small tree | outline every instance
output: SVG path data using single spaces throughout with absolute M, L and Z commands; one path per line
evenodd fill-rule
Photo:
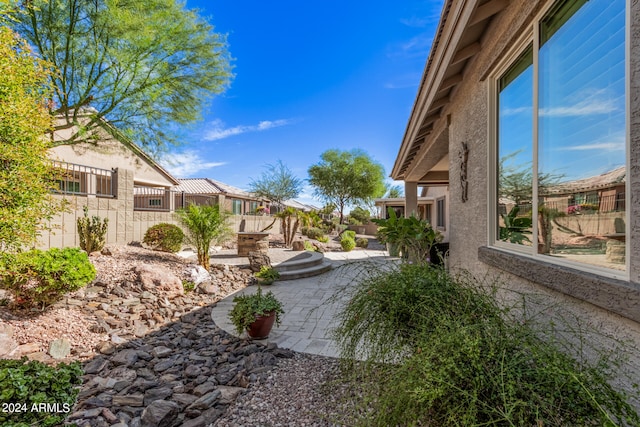
M 267 170 L 261 175 L 260 179 L 251 181 L 249 185 L 249 190 L 258 196 L 268 199 L 280 209 L 283 207 L 283 202 L 296 197 L 302 192 L 303 181 L 295 176 L 287 166 L 279 159 L 276 164 L 266 166 Z
M 342 151 L 333 149 L 325 151 L 321 156 L 321 162 L 311 166 L 308 171 L 310 177 L 309 181 L 315 188 L 315 194 L 327 202 L 335 204 L 340 211 L 340 223 L 343 222 L 345 207 L 349 204 L 365 204 L 375 197 L 380 197 L 385 193 L 384 177 L 385 173 L 383 166 L 372 160 L 363 150 Z
M 300 216 L 298 211 L 291 207 L 286 207 L 283 211 L 279 213 L 275 216 L 281 220 L 281 227 L 283 231 L 285 247 L 291 247 L 300 223 Z
M 353 209 L 349 214 L 349 218 L 356 221 L 357 224 L 365 224 L 369 222 L 371 215 L 369 211 L 359 206 Z
M 188 229 L 187 240 L 196 247 L 198 263 L 208 271 L 210 267 L 209 251 L 212 243 L 220 243 L 228 237 L 231 231 L 227 223 L 228 215 L 221 210 L 219 205 L 209 206 L 195 205 L 191 204 L 187 208 L 177 212 L 182 224 Z
M 44 135 L 51 129 L 52 123 L 46 107 L 46 100 L 50 97 L 51 90 L 47 83 L 51 73 L 49 64 L 34 57 L 25 41 L 3 25 L 0 29 L 0 251 L 17 250 L 24 246 L 32 245 L 44 220 L 51 218 L 61 207 L 61 203 L 55 202 L 50 193 L 56 182 L 56 173 L 48 159 L 47 152 L 50 145 Z

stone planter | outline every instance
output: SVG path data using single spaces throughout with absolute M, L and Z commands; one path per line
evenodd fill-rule
M 269 244 L 269 233 L 261 232 L 239 232 L 237 235 L 237 246 L 238 256 L 248 256 L 250 252 L 254 251 L 267 252 Z

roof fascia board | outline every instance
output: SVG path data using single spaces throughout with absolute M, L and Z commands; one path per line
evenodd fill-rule
M 432 63 L 425 71 L 422 78 L 422 82 L 401 146 L 392 171 L 392 177 L 396 179 L 409 150 L 418 133 L 421 124 L 429 111 L 442 82 L 448 67 L 452 62 L 463 34 L 470 22 L 477 4 L 479 0 L 453 0 L 447 15 L 442 16 L 437 33 L 441 32 L 436 49 L 431 52 L 427 64 Z M 443 28 L 439 27 L 444 24 Z

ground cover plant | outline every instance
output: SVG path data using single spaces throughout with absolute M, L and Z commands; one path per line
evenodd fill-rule
M 2 409 L 0 413 L 0 425 L 17 427 L 40 426 L 44 427 L 61 425 L 75 403 L 79 390 L 79 386 L 82 382 L 82 370 L 78 362 L 67 364 L 61 363 L 55 367 L 49 366 L 37 361 L 27 362 L 25 357 L 21 360 L 0 360 L 0 405 Z
M 492 294 L 481 289 L 473 278 L 460 276 L 454 278 L 442 269 L 424 264 L 403 264 L 367 275 L 353 290 L 350 300 L 338 317 L 339 324 L 334 333 L 345 365 L 345 374 L 353 379 L 362 410 L 354 416 L 353 425 L 402 426 L 590 426 L 640 425 L 640 417 L 629 403 L 630 396 L 613 388 L 609 383 L 616 367 L 614 353 L 601 352 L 596 360 L 568 353 L 569 343 L 544 332 L 539 324 L 518 321 L 511 310 L 500 307 Z

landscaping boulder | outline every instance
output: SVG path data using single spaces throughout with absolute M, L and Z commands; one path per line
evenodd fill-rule
M 295 251 L 303 251 L 305 250 L 304 243 L 302 240 L 297 240 L 292 242 L 292 250 Z
M 137 265 L 134 270 L 143 289 L 144 290 L 157 293 L 162 292 L 169 298 L 184 295 L 184 290 L 181 279 L 165 268 L 157 265 L 152 266 L 148 265 Z
M 251 251 L 248 255 L 249 262 L 251 271 L 255 272 L 259 272 L 262 266 L 271 267 L 271 262 L 269 257 L 266 253 L 259 251 Z

